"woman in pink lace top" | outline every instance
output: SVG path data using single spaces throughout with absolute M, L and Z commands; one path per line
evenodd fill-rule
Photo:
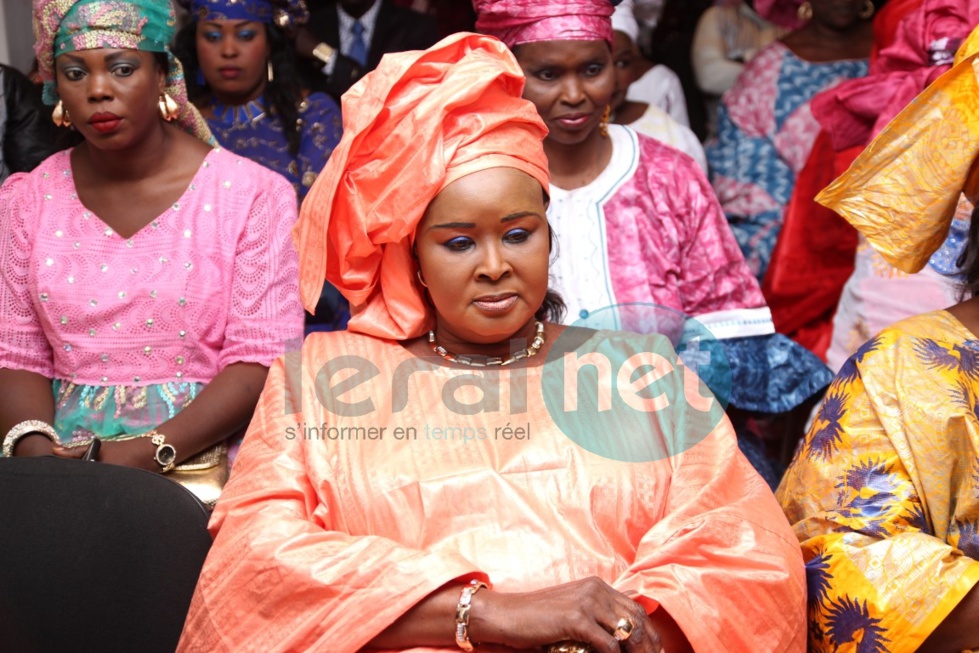
M 72 122 L 86 141 L 72 150 L 53 155 L 31 173 L 12 176 L 0 190 L 0 394 L 0 435 L 5 434 L 5 454 L 80 456 L 80 450 L 62 446 L 102 437 L 101 460 L 165 472 L 196 454 L 217 446 L 247 424 L 271 362 L 302 336 L 303 313 L 298 298 L 298 261 L 289 233 L 296 216 L 294 191 L 284 178 L 225 150 L 211 148 L 208 129 L 186 100 L 179 64 L 167 51 L 173 24 L 169 0 L 81 0 L 71 3 L 34 0 L 37 50 L 49 100 L 59 100 L 54 114 Z

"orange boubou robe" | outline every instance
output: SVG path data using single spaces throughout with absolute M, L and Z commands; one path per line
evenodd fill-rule
M 621 591 L 634 594 L 647 611 L 667 609 L 698 652 L 805 651 L 805 578 L 799 546 L 770 491 L 739 452 L 730 423 L 702 385 L 688 386 L 671 347 L 663 337 L 595 332 L 574 353 L 611 344 L 621 362 L 640 352 L 660 352 L 652 361 L 658 379 L 645 395 L 659 410 L 630 412 L 619 395 L 634 376 L 618 379 L 619 389 L 592 395 L 586 370 L 577 394 L 569 393 L 559 360 L 520 369 L 461 369 L 417 358 L 396 342 L 347 332 L 310 335 L 301 351 L 275 363 L 237 462 L 210 526 L 216 538 L 195 594 L 179 650 L 183 652 L 304 651 L 354 653 L 423 598 L 446 583 L 481 578 L 501 592 L 533 591 L 594 575 Z M 600 410 L 568 433 L 568 415 Z M 410 649 L 415 653 L 458 651 L 454 646 Z M 479 652 L 500 653 L 510 649 L 480 643 Z M 613 377 L 623 369 L 615 362 L 608 370 Z M 561 405 L 571 394 L 583 403 Z

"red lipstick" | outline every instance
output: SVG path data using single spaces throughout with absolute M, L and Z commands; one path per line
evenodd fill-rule
M 109 112 L 100 112 L 95 114 L 90 118 L 89 123 L 93 128 L 102 133 L 110 133 L 116 130 L 119 126 L 122 119 L 116 115 Z

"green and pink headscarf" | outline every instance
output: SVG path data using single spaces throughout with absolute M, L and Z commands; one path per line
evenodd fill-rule
M 214 141 L 205 121 L 188 99 L 182 66 L 168 49 L 177 25 L 171 0 L 33 0 L 33 16 L 36 55 L 39 73 L 44 83 L 44 102 L 52 106 L 59 100 L 55 80 L 55 58 L 64 53 L 104 48 L 137 50 L 166 53 L 169 60 L 169 71 L 166 81 L 166 92 L 181 108 L 177 122 L 184 130 L 205 142 L 213 145 Z

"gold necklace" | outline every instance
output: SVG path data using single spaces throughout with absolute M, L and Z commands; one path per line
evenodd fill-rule
M 537 320 L 535 337 L 529 347 L 514 353 L 509 358 L 481 356 L 469 356 L 453 354 L 437 343 L 435 331 L 430 329 L 427 339 L 432 346 L 433 351 L 444 359 L 452 362 L 477 367 L 500 366 L 506 366 L 516 361 L 536 355 L 545 341 L 543 322 Z

